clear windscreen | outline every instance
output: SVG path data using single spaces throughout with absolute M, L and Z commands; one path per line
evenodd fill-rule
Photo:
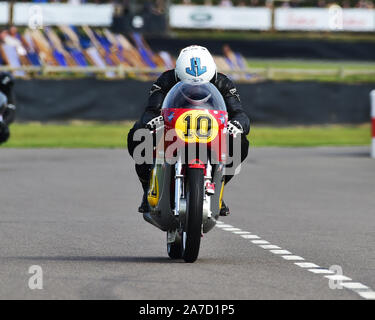
M 184 82 L 179 82 L 171 89 L 165 98 L 162 107 L 163 109 L 168 108 L 198 109 L 206 109 L 213 110 L 226 111 L 226 106 L 223 98 L 219 91 L 212 83 L 196 84 L 192 84 Z

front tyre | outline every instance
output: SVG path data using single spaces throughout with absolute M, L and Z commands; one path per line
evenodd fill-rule
M 186 220 L 182 236 L 182 256 L 185 261 L 189 263 L 195 262 L 198 257 L 201 239 L 202 223 L 203 208 L 204 186 L 204 174 L 203 169 L 193 168 L 189 168 L 187 172 L 186 194 L 187 198 L 187 213 Z
M 172 259 L 181 259 L 182 257 L 182 246 L 181 233 L 177 231 L 176 233 L 175 240 L 174 242 L 168 242 L 168 232 L 167 235 L 167 248 L 168 256 Z

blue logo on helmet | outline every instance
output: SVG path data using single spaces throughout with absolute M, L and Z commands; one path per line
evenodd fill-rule
M 189 69 L 188 67 L 185 69 L 186 73 L 187 73 L 193 76 L 198 77 L 207 72 L 207 67 L 205 66 L 201 67 L 201 63 L 200 58 L 190 58 L 191 66 Z

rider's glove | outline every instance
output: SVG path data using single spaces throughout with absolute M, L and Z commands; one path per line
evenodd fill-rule
M 8 104 L 6 107 L 4 112 L 3 115 L 4 122 L 8 125 L 9 125 L 14 122 L 15 118 L 16 110 L 16 106 L 12 104 Z
M 238 134 L 242 134 L 244 131 L 242 125 L 236 120 L 232 121 L 228 121 L 228 131 L 230 135 L 231 135 L 235 138 Z
M 159 116 L 157 117 L 156 117 L 151 120 L 146 124 L 146 128 L 150 130 L 150 131 L 154 130 L 164 124 L 164 120 L 163 116 Z

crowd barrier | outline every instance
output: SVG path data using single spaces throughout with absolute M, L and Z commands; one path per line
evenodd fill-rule
M 117 80 L 109 81 L 93 79 L 65 80 L 35 80 L 17 80 L 15 87 L 18 111 L 17 120 L 22 121 L 54 121 L 78 119 L 85 120 L 113 121 L 138 119 L 144 110 L 152 83 L 132 80 Z M 245 112 L 249 115 L 252 123 L 287 125 L 292 124 L 311 125 L 309 124 L 346 123 L 351 124 L 368 123 L 370 119 L 370 108 L 369 93 L 373 88 L 373 84 L 365 84 L 355 85 L 315 82 L 278 82 L 268 81 L 263 83 L 245 84 L 238 84 L 237 86 Z

